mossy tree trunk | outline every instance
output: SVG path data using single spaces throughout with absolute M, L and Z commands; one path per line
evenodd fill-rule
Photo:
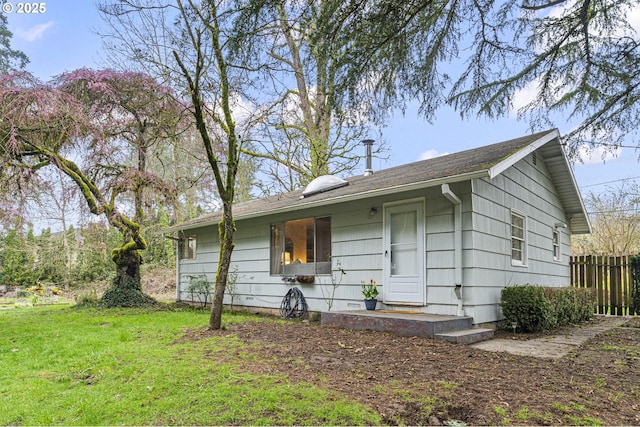
M 136 306 L 154 303 L 153 299 L 141 293 L 140 277 L 141 253 L 148 247 L 140 232 L 141 211 L 143 190 L 148 188 L 169 198 L 175 193 L 161 178 L 146 169 L 147 149 L 151 143 L 163 138 L 174 136 L 175 124 L 182 117 L 183 105 L 171 99 L 170 92 L 146 75 L 135 73 L 119 73 L 108 70 L 95 72 L 91 70 L 82 69 L 59 76 L 50 84 L 43 84 L 28 73 L 11 74 L 0 82 L 0 118 L 0 184 L 6 193 L 15 194 L 16 201 L 0 196 L 3 211 L 6 199 L 9 206 L 35 196 L 30 190 L 47 188 L 38 173 L 42 168 L 55 167 L 75 183 L 92 214 L 104 217 L 123 237 L 122 244 L 112 251 L 111 257 L 116 267 L 116 277 L 111 287 L 103 296 L 103 302 L 109 306 Z M 122 150 L 119 141 L 123 138 L 129 140 L 133 146 L 139 148 L 138 168 L 132 167 L 126 159 L 121 165 L 113 154 Z M 136 211 L 133 221 L 117 209 L 117 200 L 121 195 L 134 191 Z M 67 153 L 81 154 L 79 164 L 65 157 Z
M 102 297 L 103 304 L 109 307 L 123 307 L 146 306 L 156 304 L 155 300 L 142 292 L 140 273 L 140 267 L 142 263 L 142 251 L 146 249 L 147 245 L 141 234 L 139 225 L 120 213 L 113 212 L 108 216 L 110 224 L 122 232 L 124 239 L 123 245 L 112 251 L 111 257 L 116 266 L 116 276 L 111 287 L 106 290 Z
M 223 214 L 223 219 L 219 224 L 219 235 L 221 248 L 216 277 L 214 296 L 210 315 L 209 326 L 210 329 L 220 329 L 222 324 L 222 311 L 224 295 L 226 288 L 231 262 L 231 257 L 234 247 L 233 236 L 235 227 L 232 212 L 231 204 L 225 204 Z
M 146 249 L 147 245 L 140 231 L 140 226 L 125 215 L 119 212 L 115 206 L 115 200 L 117 193 L 112 194 L 109 202 L 100 190 L 90 178 L 82 172 L 75 163 L 62 157 L 58 153 L 48 152 L 50 162 L 61 170 L 77 184 L 91 212 L 96 215 L 104 215 L 110 224 L 123 234 L 123 245 L 112 250 L 111 257 L 116 267 L 116 276 L 112 284 L 102 296 L 102 303 L 108 307 L 122 307 L 147 306 L 157 303 L 154 299 L 142 292 L 140 276 L 140 266 L 142 262 L 142 251 Z
M 220 330 L 224 298 L 234 245 L 233 241 L 235 225 L 232 213 L 239 160 L 239 142 L 236 132 L 236 127 L 231 106 L 231 87 L 228 73 L 229 69 L 225 55 L 225 49 L 218 20 L 217 2 L 209 2 L 199 9 L 189 0 L 187 7 L 179 0 L 177 4 L 185 24 L 193 52 L 198 59 L 193 70 L 188 69 L 181 55 L 188 56 L 183 52 L 173 51 L 173 55 L 185 79 L 190 94 L 192 106 L 191 112 L 195 121 L 195 125 L 201 137 L 223 206 L 223 218 L 219 225 L 220 253 L 209 324 L 209 329 Z M 206 82 L 208 69 L 217 69 L 216 84 L 220 90 L 215 103 L 219 108 L 208 108 L 202 84 Z M 197 15 L 208 32 L 209 40 L 205 41 L 196 25 L 191 24 L 193 11 Z M 217 152 L 218 147 L 224 150 L 225 164 L 221 167 L 220 158 Z M 206 54 L 211 48 L 211 55 Z M 210 126 L 217 127 L 210 131 Z M 206 47 L 204 43 L 211 43 Z M 211 92 L 205 95 L 212 96 Z
M 105 292 L 102 297 L 103 304 L 109 307 L 122 307 L 145 306 L 156 304 L 156 302 L 153 298 L 143 293 L 141 286 L 140 267 L 142 259 L 139 249 L 126 252 L 119 252 L 122 247 L 113 251 L 119 255 L 111 257 L 116 265 L 116 276 L 111 286 Z

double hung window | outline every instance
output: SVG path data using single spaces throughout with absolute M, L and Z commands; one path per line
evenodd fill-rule
M 526 239 L 526 217 L 517 213 L 513 212 L 511 214 L 511 256 L 512 264 L 522 266 L 526 265 L 526 248 L 527 244 Z
M 552 234 L 553 259 L 556 261 L 560 261 L 561 259 L 560 244 L 560 232 L 556 229 L 554 229 Z
M 196 250 L 197 244 L 196 246 L 197 241 L 195 235 L 186 236 L 180 240 L 180 259 L 196 259 Z

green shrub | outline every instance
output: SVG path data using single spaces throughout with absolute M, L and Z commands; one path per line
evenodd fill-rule
M 195 298 L 196 296 L 200 302 L 204 308 L 210 298 L 213 289 L 212 284 L 208 279 L 204 273 L 200 275 L 188 275 L 189 280 L 189 284 L 186 290 L 189 292 L 192 302 L 195 302 Z
M 562 326 L 572 324 L 591 319 L 594 311 L 594 295 L 592 289 L 582 288 L 565 287 L 561 288 L 544 288 L 545 294 L 545 298 L 548 300 L 553 311 L 552 316 L 556 318 L 558 326 Z
M 516 322 L 518 328 L 525 332 L 531 332 L 549 330 L 557 327 L 580 322 L 591 318 L 594 310 L 594 301 L 592 289 L 564 287 L 560 288 L 547 288 L 540 286 L 526 285 L 522 286 L 507 287 L 502 290 L 501 304 L 507 325 Z
M 545 299 L 543 287 L 527 285 L 523 286 L 506 287 L 502 291 L 501 304 L 505 321 L 509 324 L 516 322 L 518 328 L 526 332 L 530 332 L 539 331 L 548 328 L 551 319 L 548 319 L 551 312 L 548 301 Z
M 32 295 L 32 292 L 25 290 L 20 289 L 20 290 L 17 291 L 17 297 L 20 298 L 26 298 Z
M 100 304 L 106 307 L 149 307 L 157 304 L 157 302 L 151 297 L 136 289 L 129 287 L 121 287 L 111 286 L 105 291 L 100 300 Z
M 95 289 L 90 289 L 85 292 L 79 294 L 75 296 L 75 301 L 77 306 L 97 306 L 99 302 L 99 298 Z

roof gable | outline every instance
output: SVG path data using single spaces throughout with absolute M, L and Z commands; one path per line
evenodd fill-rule
M 540 135 L 540 137 L 519 149 L 507 157 L 498 162 L 489 169 L 489 177 L 492 179 L 500 174 L 513 165 L 541 147 L 555 139 L 559 139 L 560 135 L 557 129 L 553 129 L 553 130 L 545 132 L 541 134 L 534 134 L 536 135 Z
M 559 132 L 554 129 L 498 143 L 426 160 L 381 170 L 367 176 L 361 175 L 345 179 L 348 184 L 323 192 L 304 197 L 302 190 L 287 193 L 237 204 L 233 209 L 235 219 L 241 219 L 328 205 L 344 201 L 360 199 L 467 180 L 477 178 L 494 178 L 535 150 L 542 149 L 543 157 L 551 159 L 552 178 L 556 182 L 562 182 L 567 185 L 558 187 L 563 204 L 573 217 L 571 224 L 573 233 L 590 233 L 590 225 L 571 169 L 563 149 L 559 141 Z M 221 218 L 221 212 L 214 212 L 169 228 L 168 232 L 194 228 L 217 223 Z

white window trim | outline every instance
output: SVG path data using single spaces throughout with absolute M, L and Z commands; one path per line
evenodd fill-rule
M 562 235 L 561 231 L 557 228 L 553 227 L 555 228 L 552 228 L 552 252 L 553 260 L 557 262 L 561 262 L 562 260 L 562 255 L 561 251 L 562 245 Z M 557 236 L 557 242 L 554 242 L 554 238 L 556 234 Z M 556 246 L 557 248 L 557 257 L 556 254 Z
M 197 256 L 197 235 L 193 234 L 186 236 L 182 237 L 181 247 L 179 251 L 180 253 L 180 261 L 195 261 Z M 193 247 L 192 256 L 188 256 L 189 252 L 189 246 L 192 241 L 193 243 Z
M 509 228 L 510 238 L 509 250 L 509 254 L 511 261 L 512 266 L 523 267 L 527 267 L 528 263 L 528 238 L 527 216 L 523 213 L 512 209 L 510 212 Z M 512 243 L 514 238 L 512 230 L 513 225 L 513 221 L 512 216 L 514 215 L 522 218 L 523 222 L 523 239 L 515 238 L 522 241 L 522 260 L 517 260 L 513 258 L 512 247 Z
M 269 275 L 273 277 L 285 277 L 284 268 L 279 272 L 273 272 L 272 267 L 273 259 L 272 261 L 273 253 L 272 240 L 273 226 L 276 224 L 283 224 L 284 238 L 286 238 L 286 223 L 294 221 L 309 219 L 313 220 L 314 248 L 314 259 L 316 258 L 316 254 L 318 241 L 317 224 L 317 219 L 328 218 L 332 221 L 332 215 L 317 215 L 315 216 L 310 216 L 285 220 L 271 223 L 269 228 L 270 238 L 270 250 L 269 260 L 270 264 L 269 269 Z M 329 276 L 333 273 L 324 273 L 318 272 L 318 264 L 323 261 L 314 261 L 314 273 L 310 274 L 317 276 Z M 331 225 L 330 231 L 331 235 L 330 250 L 333 251 L 333 226 Z M 331 253 L 329 256 L 329 261 L 331 264 Z

